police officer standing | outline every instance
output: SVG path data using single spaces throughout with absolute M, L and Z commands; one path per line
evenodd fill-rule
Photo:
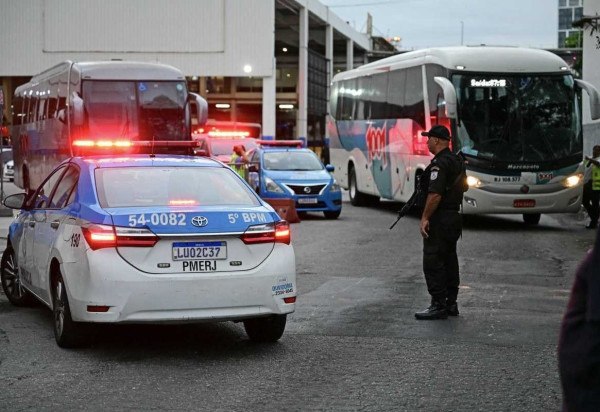
M 423 269 L 429 294 L 431 295 L 431 305 L 423 311 L 415 313 L 416 319 L 423 320 L 441 319 L 458 315 L 457 299 L 459 283 L 459 269 L 456 246 L 462 231 L 462 220 L 459 212 L 465 190 L 466 178 L 463 159 L 449 151 L 450 133 L 446 127 L 438 125 L 421 134 L 428 137 L 428 149 L 434 156 L 430 164 L 425 170 L 421 178 L 419 187 L 427 193 L 420 224 L 420 231 L 423 238 Z
M 594 229 L 598 227 L 598 221 L 600 214 L 600 145 L 595 145 L 593 148 L 593 152 L 592 157 L 586 156 L 586 167 L 584 181 L 584 186 L 582 203 L 589 215 L 590 221 L 586 228 L 590 229 Z

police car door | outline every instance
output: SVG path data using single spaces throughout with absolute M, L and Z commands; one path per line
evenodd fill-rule
M 64 165 L 52 172 L 37 190 L 34 195 L 33 206 L 27 221 L 25 222 L 24 245 L 23 253 L 25 258 L 22 268 L 25 272 L 24 277 L 30 281 L 28 283 L 34 293 L 47 302 L 47 293 L 44 286 L 40 282 L 40 277 L 37 271 L 37 263 L 40 259 L 34 255 L 39 252 L 39 245 L 40 239 L 36 238 L 47 221 L 47 211 L 52 193 L 66 169 Z
M 69 204 L 79 175 L 79 171 L 77 167 L 69 164 L 59 180 L 51 190 L 51 196 L 44 210 L 45 214 L 45 219 L 36 224 L 33 248 L 35 280 L 40 291 L 39 296 L 46 300 L 50 299 L 49 275 L 50 273 L 50 261 L 54 251 L 56 251 L 56 255 L 60 257 L 60 248 L 65 242 L 62 235 L 63 222 L 70 217 L 64 212 L 64 208 Z

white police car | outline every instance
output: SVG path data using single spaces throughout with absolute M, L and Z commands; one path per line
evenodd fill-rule
M 10 302 L 18 306 L 27 304 L 34 296 L 53 310 L 55 338 L 59 346 L 72 347 L 84 342 L 89 326 L 94 323 L 123 323 L 242 320 L 249 338 L 256 341 L 276 341 L 281 337 L 285 327 L 287 314 L 294 311 L 296 296 L 295 254 L 290 242 L 290 228 L 271 207 L 262 201 L 236 173 L 219 162 L 205 158 L 138 155 L 125 158 L 104 157 L 72 158 L 59 165 L 28 200 L 23 193 L 6 197 L 5 206 L 22 210 L 11 226 L 0 269 L 2 285 Z

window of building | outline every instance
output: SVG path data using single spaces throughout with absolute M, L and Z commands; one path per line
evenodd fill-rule
M 559 7 L 566 7 L 567 3 L 567 0 L 559 0 Z
M 567 30 L 571 28 L 572 26 L 572 20 L 573 22 L 572 14 L 573 14 L 571 9 L 560 9 L 559 12 L 559 30 Z
M 231 93 L 232 87 L 231 89 L 232 77 L 225 77 L 219 76 L 221 77 L 206 77 L 206 89 L 207 93 L 220 94 L 227 94 Z
M 580 4 L 580 0 L 569 0 L 569 6 L 579 6 Z
M 558 33 L 558 47 L 560 48 L 564 47 L 565 43 L 566 36 L 566 32 L 562 31 Z
M 583 14 L 583 7 L 579 7 L 574 9 L 574 21 L 580 20 L 582 18 Z

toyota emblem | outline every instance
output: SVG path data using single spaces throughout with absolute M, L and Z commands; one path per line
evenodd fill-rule
M 311 187 L 307 186 L 305 187 L 304 187 L 303 191 L 307 194 L 309 194 L 311 191 Z
M 202 216 L 196 216 L 191 219 L 191 221 L 192 225 L 198 227 L 203 227 L 207 225 L 208 224 L 208 220 L 206 217 Z

